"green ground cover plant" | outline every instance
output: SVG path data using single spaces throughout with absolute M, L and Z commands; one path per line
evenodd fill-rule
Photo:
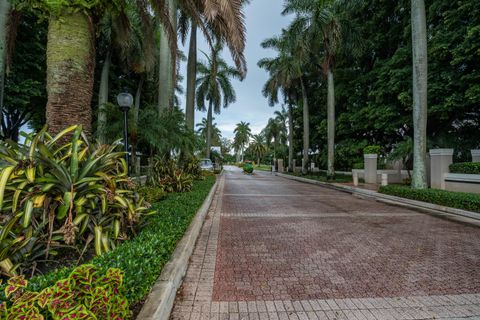
M 164 265 L 170 258 L 177 244 L 187 229 L 193 217 L 207 196 L 215 182 L 215 177 L 208 177 L 204 180 L 195 181 L 192 191 L 188 193 L 170 193 L 165 200 L 152 205 L 152 209 L 156 210 L 158 214 L 148 217 L 145 227 L 140 231 L 136 237 L 124 243 L 112 250 L 91 260 L 90 264 L 94 265 L 99 272 L 105 272 L 110 268 L 118 268 L 124 272 L 124 284 L 128 301 L 132 304 L 140 302 L 148 293 L 158 277 Z M 72 269 L 68 267 L 59 270 L 53 271 L 41 276 L 37 276 L 30 279 L 29 290 L 39 291 L 68 276 Z
M 288 172 L 290 173 L 285 173 L 287 174 L 295 176 L 319 181 L 324 182 L 325 182 L 348 183 L 353 181 L 353 177 L 349 175 L 340 174 L 336 174 L 335 176 L 335 180 L 328 180 L 327 178 L 327 174 L 323 172 L 317 172 L 304 174 L 302 173 L 294 173 Z
M 451 173 L 468 174 L 480 174 L 480 162 L 470 162 L 466 163 L 455 163 L 450 165 L 449 168 Z
M 416 190 L 407 186 L 395 185 L 381 186 L 378 192 L 385 194 L 402 197 L 404 198 L 421 201 L 470 211 L 480 212 L 480 195 L 478 194 L 456 192 L 434 189 Z

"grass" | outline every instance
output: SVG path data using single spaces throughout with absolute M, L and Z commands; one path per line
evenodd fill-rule
M 202 181 L 195 181 L 191 192 L 170 194 L 163 200 L 153 205 L 157 213 L 149 218 L 146 225 L 133 239 L 126 241 L 111 251 L 88 262 L 95 265 L 100 272 L 104 272 L 110 267 L 119 268 L 125 272 L 124 282 L 127 298 L 132 305 L 141 301 L 147 296 L 161 272 L 163 267 L 169 260 L 178 243 L 188 228 L 195 214 L 206 198 L 215 182 L 215 177 L 211 176 Z M 28 288 L 37 291 L 52 285 L 57 281 L 67 277 L 74 267 L 69 267 L 31 278 Z
M 271 165 L 266 165 L 262 164 L 258 166 L 256 165 L 254 165 L 254 170 L 262 171 L 266 171 L 270 172 L 272 167 Z

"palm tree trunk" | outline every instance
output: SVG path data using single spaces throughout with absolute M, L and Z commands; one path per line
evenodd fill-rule
M 289 171 L 292 172 L 293 172 L 293 155 L 294 151 L 293 144 L 293 113 L 292 106 L 290 103 L 288 106 L 289 127 L 288 140 L 289 138 Z
M 98 101 L 99 105 L 98 117 L 97 122 L 97 134 L 99 141 L 103 144 L 107 143 L 106 132 L 107 134 L 107 111 L 106 109 L 108 101 L 109 89 L 109 74 L 111 62 L 111 53 L 109 50 L 108 52 L 102 67 Z
M 46 111 L 46 120 L 52 133 L 58 133 L 66 127 L 73 125 L 81 124 L 87 136 L 91 136 L 91 123 L 92 115 L 91 102 L 93 91 L 94 68 L 95 62 L 94 32 L 91 18 L 83 12 L 69 12 L 65 11 L 60 15 L 51 17 L 49 21 L 47 49 L 47 87 L 48 99 Z
M 327 75 L 328 79 L 327 114 L 327 123 L 328 155 L 328 161 L 327 176 L 332 179 L 334 178 L 335 174 L 334 168 L 335 146 L 335 102 L 334 81 L 334 77 L 332 72 L 329 67 Z
M 187 78 L 186 101 L 186 122 L 189 129 L 194 130 L 195 114 L 195 97 L 196 75 L 197 53 L 197 25 L 193 20 L 192 22 L 190 39 L 188 60 L 187 71 Z
M 207 118 L 207 143 L 206 158 L 210 158 L 211 150 L 212 128 L 212 122 L 213 114 L 212 116 L 213 110 L 212 102 L 210 100 L 209 104 Z
M 309 151 L 309 116 L 309 112 L 308 99 L 305 86 L 302 77 L 301 82 L 301 84 L 303 104 L 303 159 L 304 159 L 302 167 L 302 171 L 303 173 L 307 173 L 307 167 L 309 159 L 308 151 Z
M 135 97 L 135 102 L 134 107 L 132 111 L 133 113 L 133 117 L 131 125 L 131 141 L 132 155 L 133 173 L 137 176 L 141 175 L 140 174 L 139 166 L 137 166 L 138 159 L 137 158 L 138 132 L 138 124 L 141 95 L 144 82 L 144 78 L 143 75 L 139 81 Z
M 171 108 L 173 106 L 174 84 L 174 80 L 176 71 L 172 64 L 173 59 L 167 33 L 165 32 L 163 27 L 160 27 L 160 37 L 159 60 L 158 107 L 159 113 L 160 113 L 164 110 Z M 175 0 L 167 0 L 169 14 L 173 28 L 176 30 L 176 9 L 177 9 Z
M 423 0 L 411 0 L 412 47 L 413 65 L 413 115 L 414 137 L 414 144 L 412 187 L 415 189 L 427 189 L 426 158 L 427 112 L 427 95 L 428 85 L 427 81 L 428 71 L 427 46 L 426 17 L 425 8 L 425 4 Z
M 5 67 L 6 63 L 5 60 L 6 56 L 7 38 L 8 21 L 10 12 L 10 1 L 6 0 L 2 0 L 0 3 L 0 115 L 4 116 L 2 112 L 3 110 L 4 94 L 5 72 Z

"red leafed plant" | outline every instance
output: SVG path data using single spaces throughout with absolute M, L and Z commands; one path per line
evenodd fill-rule
M 16 319 L 41 320 L 47 319 L 62 320 L 88 320 L 100 319 L 111 320 L 124 320 L 130 317 L 128 302 L 123 293 L 123 274 L 121 270 L 112 268 L 107 271 L 105 275 L 100 275 L 93 265 L 85 264 L 74 269 L 67 279 L 60 280 L 54 285 L 39 292 L 33 292 L 26 290 L 28 283 L 22 275 L 10 278 L 5 289 L 5 294 L 9 301 L 0 301 L 0 320 L 12 320 Z

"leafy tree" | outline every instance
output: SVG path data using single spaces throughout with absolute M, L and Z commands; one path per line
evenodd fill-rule
M 261 161 L 262 158 L 267 151 L 268 150 L 266 145 L 264 136 L 260 134 L 258 134 L 252 136 L 253 140 L 251 144 L 249 145 L 249 149 L 257 158 L 257 165 L 260 165 Z

